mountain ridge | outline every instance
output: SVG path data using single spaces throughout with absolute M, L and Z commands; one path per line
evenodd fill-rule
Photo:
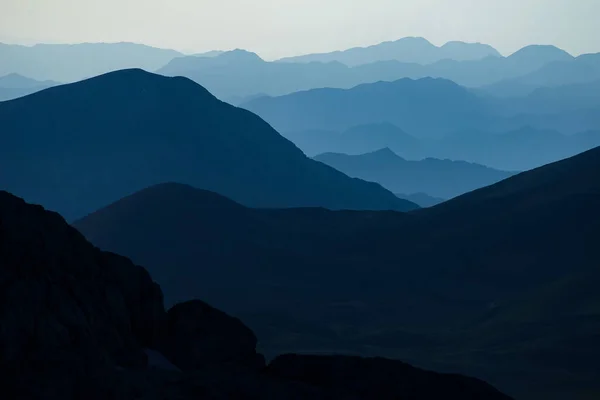
M 306 158 L 298 148 L 281 136 L 265 122 L 250 112 L 219 101 L 204 88 L 184 77 L 169 78 L 136 69 L 113 72 L 85 81 L 54 87 L 22 98 L 0 103 L 0 117 L 4 123 L 0 149 L 2 170 L 15 172 L 0 176 L 0 182 L 4 187 L 29 200 L 59 211 L 68 218 L 80 217 L 105 204 L 153 184 L 171 181 L 188 183 L 224 194 L 247 205 L 262 207 L 320 206 L 334 208 L 413 209 L 416 205 L 398 198 L 378 185 L 349 178 L 335 170 Z M 25 118 L 33 113 L 36 119 Z M 31 149 L 30 142 L 38 143 Z M 55 157 L 62 161 L 56 164 Z

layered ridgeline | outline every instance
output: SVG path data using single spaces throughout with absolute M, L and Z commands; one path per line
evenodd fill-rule
M 306 356 L 289 354 L 278 357 L 265 367 L 265 358 L 256 352 L 256 335 L 240 321 L 199 300 L 185 301 L 165 311 L 162 292 L 145 269 L 118 255 L 99 251 L 58 215 L 24 201 L 4 191 L 0 191 L 0 272 L 2 288 L 2 309 L 0 313 L 0 336 L 2 387 L 2 398 L 39 400 L 112 399 L 156 399 L 171 400 L 214 399 L 341 399 L 356 400 L 405 398 L 431 400 L 446 396 L 467 399 L 510 399 L 489 385 L 476 379 L 421 370 L 399 361 L 337 356 Z
M 501 57 L 500 53 L 491 46 L 479 43 L 449 42 L 439 47 L 420 37 L 408 37 L 393 41 L 386 42 L 366 47 L 357 47 L 342 51 L 337 51 L 328 53 L 310 54 L 280 59 L 279 62 L 307 63 L 312 62 L 340 62 L 349 66 L 353 66 L 381 61 L 387 61 L 394 60 L 407 63 L 430 64 L 447 59 L 459 61 L 478 60 L 488 57 Z
M 0 76 L 0 101 L 4 101 L 24 96 L 59 84 L 58 82 L 50 81 L 39 81 L 22 76 L 18 74 L 13 73 L 4 76 Z
M 360 125 L 391 123 L 417 138 L 438 137 L 466 129 L 476 129 L 491 133 L 499 133 L 526 127 L 541 129 L 555 129 L 567 134 L 600 128 L 598 113 L 600 105 L 595 89 L 598 84 L 565 86 L 537 91 L 523 98 L 499 99 L 483 95 L 480 91 L 473 91 L 445 79 L 424 78 L 416 80 L 403 79 L 392 82 L 381 82 L 360 85 L 349 89 L 333 89 L 329 88 L 309 90 L 278 97 L 260 97 L 244 103 L 242 107 L 256 113 L 283 133 L 310 130 L 326 130 L 341 131 Z
M 163 182 L 180 182 L 215 191 L 249 206 L 268 207 L 314 206 L 335 209 L 381 209 L 408 210 L 417 207 L 413 203 L 400 199 L 378 185 L 350 178 L 331 168 L 307 158 L 301 151 L 258 117 L 249 112 L 219 101 L 202 87 L 185 78 L 168 78 L 138 70 L 123 70 L 73 84 L 56 87 L 22 98 L 0 104 L 2 131 L 0 138 L 0 187 L 59 212 L 68 219 L 80 217 L 106 204 L 151 185 Z
M 422 193 L 435 197 L 448 199 L 482 187 L 487 186 L 514 175 L 514 173 L 496 170 L 481 165 L 460 161 L 445 160 L 429 158 L 418 161 L 410 161 L 400 157 L 387 147 L 373 152 L 360 155 L 350 155 L 335 153 L 324 153 L 313 158 L 350 176 L 381 184 L 384 187 L 395 193 L 413 194 Z
M 244 97 L 260 95 L 280 96 L 298 91 L 319 88 L 348 88 L 364 83 L 372 83 L 380 81 L 393 81 L 405 78 L 418 79 L 428 77 L 448 79 L 467 87 L 476 88 L 483 87 L 484 92 L 524 95 L 539 87 L 573 83 L 581 83 L 599 79 L 600 67 L 594 60 L 597 55 L 586 55 L 575 58 L 564 51 L 553 46 L 534 46 L 526 47 L 507 57 L 491 56 L 480 59 L 461 61 L 454 59 L 444 59 L 425 65 L 418 63 L 419 52 L 392 51 L 395 55 L 389 53 L 387 49 L 369 48 L 364 50 L 368 52 L 374 51 L 371 62 L 357 65 L 347 60 L 344 52 L 332 54 L 329 61 L 307 62 L 269 62 L 262 59 L 256 54 L 241 49 L 220 53 L 213 57 L 199 57 L 191 56 L 175 58 L 157 72 L 169 76 L 186 76 L 204 86 L 221 99 L 239 104 Z M 400 46 L 413 46 L 410 41 L 400 41 Z M 417 60 L 403 62 L 395 58 Z M 352 67 L 343 63 L 348 62 Z
M 39 44 L 32 46 L 12 45 L 0 43 L 0 76 L 12 73 L 17 73 L 38 80 L 53 80 L 63 82 L 71 82 L 92 77 L 112 71 L 129 68 L 141 68 L 153 71 L 165 65 L 174 58 L 183 55 L 173 50 L 155 48 L 139 44 L 129 43 L 92 43 L 70 44 Z
M 164 291 L 167 305 L 198 295 L 247 321 L 261 339 L 260 346 L 269 355 L 282 351 L 314 351 L 393 356 L 425 366 L 471 374 L 486 379 L 512 395 L 535 399 L 579 398 L 599 391 L 597 361 L 600 353 L 596 336 L 600 315 L 598 292 L 590 289 L 600 280 L 597 267 L 600 257 L 596 239 L 600 224 L 600 148 L 518 175 L 430 208 L 409 213 L 330 211 L 322 209 L 264 210 L 247 208 L 216 194 L 176 184 L 154 186 L 117 202 L 73 224 L 102 249 L 120 252 L 147 266 Z

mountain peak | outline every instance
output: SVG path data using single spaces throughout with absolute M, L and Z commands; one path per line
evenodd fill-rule
M 368 153 L 364 154 L 364 156 L 372 157 L 376 157 L 381 159 L 385 159 L 392 160 L 402 159 L 403 158 L 399 156 L 393 151 L 388 147 L 385 147 L 378 150 Z
M 215 57 L 222 60 L 235 61 L 246 61 L 244 62 L 255 61 L 263 62 L 265 61 L 255 53 L 242 49 L 234 49 L 234 50 L 223 52 Z
M 553 45 L 530 45 L 522 48 L 509 56 L 508 59 L 515 60 L 521 62 L 526 62 L 532 60 L 539 60 L 545 62 L 545 63 L 553 61 L 563 61 L 573 59 L 573 56 L 567 52 Z

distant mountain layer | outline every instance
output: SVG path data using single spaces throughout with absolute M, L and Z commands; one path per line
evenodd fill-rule
M 420 153 L 422 145 L 421 141 L 413 136 L 406 133 L 401 129 L 388 122 L 383 122 L 355 126 L 341 132 L 322 130 L 292 131 L 284 132 L 284 136 L 293 142 L 309 156 L 314 156 L 322 153 L 333 152 L 348 154 L 361 154 L 378 150 L 385 147 L 405 153 L 415 154 Z
M 319 206 L 334 209 L 380 209 L 407 210 L 417 207 L 412 203 L 402 200 L 378 185 L 350 178 L 331 168 L 307 158 L 300 150 L 252 113 L 219 101 L 202 87 L 185 78 L 168 78 L 138 70 L 123 70 L 73 84 L 54 87 L 27 97 L 0 103 L 0 120 L 3 126 L 0 141 L 0 186 L 32 202 L 41 204 L 70 218 L 81 217 L 99 207 L 150 185 L 168 181 L 187 183 L 219 192 L 249 206 L 266 207 Z
M 59 84 L 58 82 L 50 81 L 38 81 L 16 74 L 11 74 L 4 76 L 0 76 L 0 101 L 5 101 L 24 96 Z
M 487 186 L 514 175 L 514 173 L 495 170 L 481 165 L 458 161 L 444 160 L 429 158 L 419 161 L 408 161 L 400 157 L 387 147 L 374 152 L 360 155 L 352 155 L 328 153 L 317 156 L 313 159 L 324 163 L 350 176 L 381 184 L 384 187 L 395 193 L 425 193 L 431 196 L 448 199 L 482 187 Z
M 600 229 L 600 147 L 569 159 L 526 172 L 430 208 L 409 213 L 328 211 L 321 209 L 266 210 L 245 208 L 220 196 L 180 185 L 157 185 L 115 203 L 74 224 L 99 248 L 123 253 L 147 267 L 164 291 L 167 304 L 200 295 L 227 311 L 243 318 L 262 338 L 259 345 L 267 355 L 281 351 L 326 352 L 395 356 L 428 367 L 471 374 L 484 379 L 517 398 L 546 399 L 582 398 L 581 394 L 599 391 L 597 362 L 600 352 L 597 335 L 600 318 L 600 293 L 592 288 L 600 281 L 597 233 Z
M 38 80 L 53 80 L 63 82 L 72 82 L 112 71 L 129 68 L 140 68 L 152 71 L 162 67 L 174 58 L 183 55 L 173 50 L 159 49 L 143 45 L 131 43 L 87 43 L 70 45 L 56 44 L 39 44 L 30 47 L 26 46 L 4 44 L 0 43 L 0 76 L 12 73 L 17 73 Z
M 524 170 L 573 155 L 592 147 L 581 136 L 565 137 L 583 132 L 600 131 L 600 102 L 598 81 L 536 90 L 528 96 L 504 99 L 487 96 L 443 79 L 426 78 L 418 80 L 403 79 L 393 82 L 382 82 L 360 85 L 350 89 L 316 89 L 278 97 L 262 97 L 249 101 L 241 106 L 259 115 L 311 156 L 324 152 L 336 152 L 358 154 L 388 146 L 404 158 L 414 159 L 429 157 L 459 159 L 481 163 L 501 169 Z M 544 142 L 543 150 L 532 155 L 530 163 L 519 147 L 519 135 L 505 134 L 512 132 L 525 132 L 522 144 L 533 141 Z M 502 142 L 507 151 L 496 149 L 494 165 L 481 161 L 494 149 L 490 145 Z M 460 148 L 470 148 L 468 159 L 454 144 L 458 139 Z M 511 146 L 522 155 L 511 157 L 507 148 Z M 550 135 L 539 134 L 539 131 L 552 131 Z
M 311 157 L 325 153 L 337 153 L 356 155 L 372 152 L 384 148 L 388 148 L 400 156 L 409 160 L 421 160 L 427 158 L 447 159 L 480 164 L 497 169 L 511 171 L 528 170 L 552 162 L 572 156 L 600 145 L 600 130 L 579 132 L 571 135 L 566 135 L 554 130 L 535 129 L 527 126 L 501 133 L 497 133 L 474 129 L 458 131 L 436 139 L 418 139 L 389 123 L 360 125 L 342 132 L 323 130 L 314 130 L 287 132 L 283 134 Z
M 600 80 L 600 53 L 582 55 L 574 59 L 559 59 L 544 65 L 540 65 L 539 68 L 521 76 L 508 77 L 484 87 L 487 92 L 494 95 L 506 97 L 526 95 L 538 88 L 547 87 L 553 87 L 576 84 L 583 84 Z
M 555 63 L 569 65 L 578 63 L 580 58 L 575 59 L 564 51 L 552 46 L 529 46 L 508 57 L 487 57 L 479 60 L 461 61 L 447 59 L 426 65 L 410 62 L 402 62 L 395 60 L 379 61 L 350 67 L 338 61 L 301 63 L 289 62 L 266 62 L 256 54 L 241 50 L 225 52 L 215 57 L 178 57 L 163 68 L 159 69 L 158 73 L 169 76 L 185 76 L 204 86 L 222 100 L 251 96 L 261 93 L 272 96 L 279 96 L 299 91 L 325 87 L 330 88 L 349 88 L 364 83 L 372 83 L 380 81 L 393 81 L 404 78 L 418 79 L 428 77 L 449 79 L 463 86 L 474 87 L 484 86 L 534 73 L 543 67 Z
M 400 127 L 407 132 L 418 137 L 429 136 L 439 136 L 457 130 L 487 125 L 493 111 L 490 105 L 479 97 L 451 81 L 440 79 L 425 78 L 419 80 L 403 79 L 393 82 L 381 82 L 360 85 L 350 89 L 315 89 L 279 97 L 263 97 L 249 101 L 241 106 L 259 115 L 280 131 L 285 132 L 308 130 L 345 130 L 360 125 L 388 122 Z
M 360 47 L 328 53 L 314 54 L 283 58 L 279 62 L 297 62 L 301 63 L 316 62 L 330 62 L 334 61 L 343 63 L 349 66 L 353 66 L 381 61 L 395 60 L 408 63 L 429 64 L 446 59 L 450 59 L 458 61 L 477 60 L 489 57 L 501 57 L 500 53 L 492 47 L 488 45 L 477 43 L 449 42 L 439 48 L 425 39 L 417 37 L 408 37 L 394 41 L 386 42 L 367 47 Z
M 397 193 L 396 196 L 403 199 L 411 201 L 423 208 L 431 207 L 446 201 L 446 199 L 438 198 L 430 196 L 424 193 L 402 194 Z

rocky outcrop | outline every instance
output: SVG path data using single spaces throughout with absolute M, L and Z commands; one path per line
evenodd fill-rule
M 175 305 L 168 311 L 165 342 L 161 349 L 166 356 L 176 365 L 183 370 L 197 370 L 207 366 L 224 363 L 246 366 L 255 369 L 264 367 L 265 363 L 264 357 L 256 353 L 257 339 L 253 332 L 238 319 L 230 316 L 199 300 L 195 300 Z
M 90 244 L 57 214 L 45 211 L 42 207 L 27 205 L 24 201 L 4 192 L 0 192 L 0 370 L 10 389 L 26 398 L 45 398 L 62 397 L 95 396 L 106 399 L 114 389 L 114 367 L 144 367 L 147 363 L 143 347 L 156 346 L 165 315 L 161 291 L 144 269 L 117 255 L 101 252 Z

